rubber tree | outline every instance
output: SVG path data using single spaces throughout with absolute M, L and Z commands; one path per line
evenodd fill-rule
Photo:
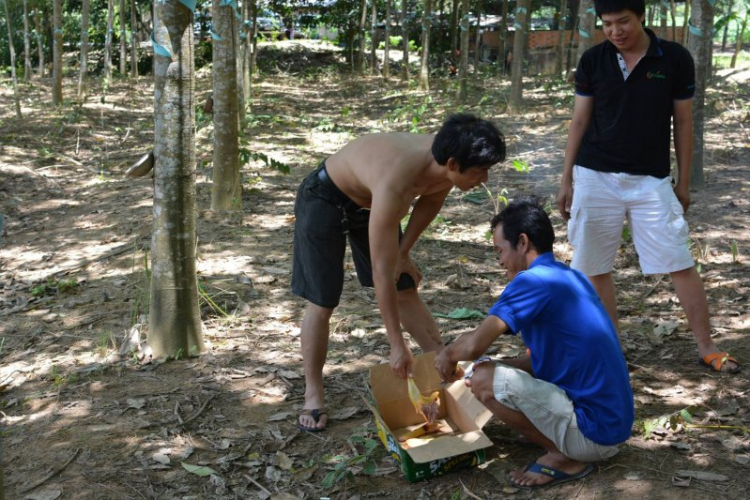
M 62 25 L 61 0 L 53 0 L 53 67 L 52 90 L 52 99 L 53 105 L 58 106 L 62 105 L 63 101 L 62 82 L 62 74 L 63 66 L 62 62 L 63 40 Z
M 559 21 L 558 28 L 559 32 L 558 39 L 558 45 L 556 49 L 555 66 L 555 73 L 556 77 L 560 77 L 562 75 L 565 52 L 565 30 L 567 26 L 567 21 L 568 17 L 567 8 L 568 0 L 560 0 L 559 11 Z
M 42 13 L 38 2 L 34 12 L 35 30 L 35 34 L 37 43 L 38 59 L 38 67 L 37 72 L 39 77 L 43 79 L 45 72 L 44 41 L 43 37 L 42 20 Z
M 409 31 L 407 11 L 408 5 L 408 0 L 402 0 L 401 5 L 401 17 L 402 39 L 402 47 L 403 51 L 402 62 L 402 80 L 407 81 L 410 79 L 409 61 Z
M 507 74 L 506 62 L 507 62 L 506 54 L 507 50 L 507 43 L 508 33 L 507 24 L 509 17 L 509 0 L 502 0 L 502 4 L 500 26 L 499 43 L 498 52 L 499 72 L 503 75 Z
M 125 20 L 125 0 L 119 0 L 119 25 L 120 29 L 119 34 L 119 42 L 120 54 L 119 69 L 120 75 L 126 75 L 126 64 L 127 54 Z
M 475 33 L 475 43 L 474 66 L 474 75 L 477 75 L 479 70 L 481 57 L 482 35 L 483 31 L 481 27 L 482 14 L 483 5 L 481 0 L 477 0 L 477 11 L 476 15 L 477 19 L 477 25 Z
M 469 0 L 462 0 L 461 9 L 462 16 L 460 24 L 460 52 L 459 75 L 459 82 L 458 99 L 461 103 L 465 103 L 467 98 L 468 62 L 470 27 Z
M 372 76 L 376 76 L 380 74 L 378 67 L 377 60 L 378 33 L 377 22 L 377 0 L 372 0 L 371 11 L 371 21 L 370 25 L 371 39 L 371 52 L 370 56 L 371 62 L 371 70 L 370 72 Z
M 245 109 L 249 109 L 251 104 L 251 51 L 253 50 L 252 39 L 252 31 L 251 10 L 254 9 L 254 1 L 243 0 L 242 5 L 242 24 L 240 28 L 241 46 L 241 57 L 242 61 L 241 68 L 241 77 L 243 93 L 245 100 L 243 105 Z
M 193 16 L 191 10 L 176 0 L 154 3 L 154 37 L 156 41 L 154 57 L 154 151 L 155 163 L 152 242 L 151 247 L 151 286 L 148 343 L 155 358 L 194 355 L 203 348 L 201 325 L 198 302 L 195 250 L 196 243 L 195 224 L 195 141 Z
M 572 67 L 577 67 L 578 62 L 585 51 L 594 46 L 594 36 L 597 16 L 596 16 L 593 4 L 593 0 L 580 0 L 579 14 L 578 43 L 578 47 L 575 62 Z
M 385 7 L 385 21 L 384 36 L 385 40 L 384 47 L 384 60 L 382 77 L 387 81 L 390 77 L 390 51 L 391 25 L 391 0 L 386 0 Z
M 5 14 L 8 40 L 11 64 L 11 72 L 14 95 L 14 101 L 16 116 L 19 120 L 23 118 L 20 104 L 20 99 L 16 71 L 16 63 L 15 50 L 12 35 L 12 26 L 8 1 L 10 0 L 4 0 Z
M 79 74 L 78 89 L 77 93 L 78 99 L 82 102 L 85 98 L 87 91 L 87 66 L 88 56 L 89 34 L 88 34 L 90 15 L 90 0 L 82 0 L 81 23 L 81 38 L 80 57 Z
M 137 49 L 139 41 L 137 25 L 136 6 L 135 0 L 130 0 L 131 34 L 131 77 L 136 78 L 138 77 L 138 56 Z
M 104 69 L 104 79 L 105 87 L 107 87 L 111 84 L 112 72 L 111 68 L 112 52 L 113 25 L 114 23 L 114 0 L 108 0 L 107 20 L 105 38 Z
M 694 141 L 691 165 L 691 172 L 690 185 L 691 189 L 701 189 L 705 187 L 705 179 L 703 170 L 704 142 L 705 97 L 711 62 L 711 48 L 713 29 L 714 8 L 710 0 L 692 0 L 691 5 L 692 14 L 690 22 L 691 30 L 688 43 L 688 47 L 694 59 L 696 71 L 695 90 L 692 108 L 694 131 Z
M 361 4 L 359 25 L 357 30 L 358 40 L 358 49 L 355 67 L 358 74 L 363 74 L 364 70 L 365 52 L 365 33 L 367 14 L 367 0 L 362 0 Z
M 31 53 L 30 42 L 29 17 L 28 4 L 28 0 L 23 0 L 23 29 L 24 51 L 24 81 L 26 82 L 30 81 L 31 73 L 32 73 L 30 51 Z
M 422 20 L 422 31 L 421 38 L 422 52 L 421 57 L 418 90 L 426 92 L 430 90 L 429 81 L 429 52 L 431 21 L 431 14 L 432 0 L 425 0 L 424 5 L 424 10 Z
M 213 109 L 214 131 L 213 168 L 213 180 L 211 210 L 242 210 L 239 162 L 238 94 L 237 83 L 237 67 L 236 63 L 237 53 L 237 36 L 233 6 L 225 4 L 222 0 L 212 0 L 213 40 Z
M 509 112 L 517 114 L 521 112 L 523 107 L 522 87 L 523 85 L 523 70 L 524 56 L 527 43 L 527 36 L 530 17 L 531 0 L 518 0 L 515 15 L 513 55 L 511 65 L 511 86 L 508 106 Z

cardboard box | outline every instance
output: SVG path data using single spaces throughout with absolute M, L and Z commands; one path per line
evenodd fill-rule
M 415 381 L 422 394 L 428 395 L 434 391 L 440 391 L 440 410 L 437 420 L 442 424 L 438 432 L 402 441 L 398 437 L 424 423 L 424 417 L 416 411 L 408 396 L 407 382 L 393 374 L 388 364 L 377 365 L 370 369 L 370 390 L 372 401 L 368 403 L 375 417 L 379 437 L 396 462 L 398 462 L 407 480 L 414 482 L 466 467 L 475 466 L 485 462 L 485 449 L 494 443 L 480 430 L 492 415 L 473 395 L 462 379 L 445 386 L 434 366 L 435 353 L 428 353 L 414 357 L 413 373 Z

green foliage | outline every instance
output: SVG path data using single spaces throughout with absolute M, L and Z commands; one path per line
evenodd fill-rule
M 737 241 L 733 240 L 730 245 L 730 249 L 732 257 L 732 263 L 736 264 L 737 262 L 738 264 L 738 258 L 739 254 Z
M 447 314 L 436 313 L 432 314 L 437 317 L 460 320 L 471 319 L 484 319 L 486 316 L 486 314 L 480 311 L 472 309 L 464 308 L 457 308 Z
M 241 148 L 239 152 L 240 165 L 248 163 L 251 159 L 255 161 L 261 161 L 268 167 L 278 171 L 284 174 L 289 174 L 291 171 L 291 166 L 287 164 L 274 159 L 263 153 L 257 152 L 253 152 L 245 148 Z
M 692 416 L 696 408 L 692 406 L 690 406 L 675 413 L 667 415 L 660 416 L 656 418 L 648 420 L 638 421 L 637 426 L 646 440 L 650 439 L 653 432 L 660 428 L 672 430 L 677 430 L 680 425 L 688 423 L 692 423 Z
M 73 291 L 79 286 L 75 279 L 67 280 L 57 280 L 53 278 L 49 278 L 46 283 L 39 284 L 31 288 L 31 295 L 38 298 L 49 295 L 54 295 L 62 293 L 68 293 Z
M 322 487 L 326 489 L 330 489 L 336 484 L 344 480 L 350 479 L 359 471 L 367 475 L 373 475 L 376 470 L 375 451 L 382 449 L 377 440 L 361 435 L 353 435 L 348 439 L 353 449 L 357 449 L 351 457 L 346 455 L 337 455 L 330 457 L 328 461 L 334 464 L 333 470 L 328 473 L 324 478 L 322 482 Z M 364 449 L 360 454 L 358 446 Z
M 392 122 L 400 122 L 405 121 L 408 125 L 410 133 L 422 133 L 420 125 L 426 112 L 431 108 L 432 98 L 428 95 L 423 97 L 421 101 L 416 97 L 410 96 L 406 103 L 397 107 L 387 115 L 387 121 Z

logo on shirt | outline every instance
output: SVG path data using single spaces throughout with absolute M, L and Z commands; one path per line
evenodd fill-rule
M 666 75 L 661 74 L 658 70 L 657 72 L 648 72 L 646 76 L 648 80 L 649 79 L 655 79 L 662 80 L 667 78 Z

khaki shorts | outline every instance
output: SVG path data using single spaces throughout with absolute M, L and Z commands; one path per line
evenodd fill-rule
M 498 402 L 511 409 L 523 413 L 540 432 L 553 442 L 560 452 L 571 459 L 583 462 L 592 462 L 606 460 L 619 452 L 618 447 L 600 445 L 586 438 L 579 430 L 572 402 L 563 390 L 551 383 L 537 379 L 524 371 L 499 364 L 495 367 L 493 386 L 493 391 Z
M 660 179 L 650 176 L 599 172 L 576 165 L 574 169 L 574 193 L 570 220 L 568 224 L 568 238 L 574 249 L 574 256 L 570 266 L 589 276 L 594 276 L 611 272 L 614 266 L 615 258 L 622 241 L 623 223 L 627 219 L 643 274 L 672 273 L 693 267 L 694 263 L 688 246 L 689 232 L 683 209 L 674 192 L 669 178 Z

